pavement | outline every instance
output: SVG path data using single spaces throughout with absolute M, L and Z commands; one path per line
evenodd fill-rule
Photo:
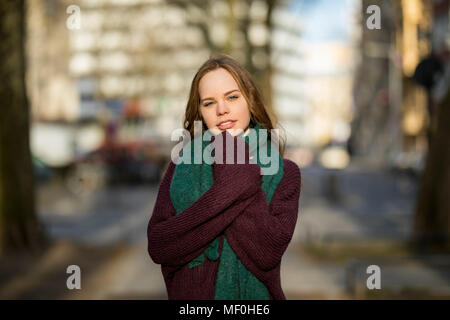
M 387 243 L 404 243 L 411 234 L 411 224 L 418 178 L 408 174 L 354 165 L 343 171 L 334 171 L 316 167 L 302 168 L 302 187 L 298 222 L 291 242 L 282 260 L 281 269 L 282 287 L 288 299 L 349 299 L 391 297 L 411 297 L 420 298 L 439 297 L 450 298 L 450 254 L 420 256 L 406 252 L 389 252 L 389 245 L 371 255 L 371 251 L 351 251 L 342 258 L 333 257 L 338 253 L 330 244 L 348 244 L 350 250 L 360 243 L 371 244 L 381 240 Z M 122 185 L 98 189 L 87 195 L 75 195 L 67 190 L 59 180 L 38 187 L 38 206 L 39 216 L 53 242 L 47 250 L 39 254 L 31 255 L 18 254 L 11 259 L 0 261 L 0 298 L 103 299 L 167 299 L 165 286 L 159 265 L 154 264 L 147 253 L 146 230 L 157 195 L 158 185 Z M 66 286 L 66 267 L 71 264 L 79 265 L 82 271 L 82 290 L 69 290 Z M 367 267 L 374 264 L 381 267 L 381 289 L 368 291 L 366 284 L 368 276 Z M 324 251 L 312 251 L 319 244 Z

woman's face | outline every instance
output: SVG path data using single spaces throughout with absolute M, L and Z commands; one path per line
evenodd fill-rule
M 218 68 L 205 74 L 201 79 L 199 83 L 200 106 L 199 107 L 204 122 L 212 134 L 216 135 L 226 130 L 233 135 L 237 135 L 247 128 L 250 122 L 250 113 L 247 102 L 240 90 L 238 85 L 230 73 L 226 70 L 222 68 Z M 232 122 L 223 123 L 229 120 Z M 249 129 L 245 132 L 248 133 Z M 235 129 L 241 129 L 240 131 Z

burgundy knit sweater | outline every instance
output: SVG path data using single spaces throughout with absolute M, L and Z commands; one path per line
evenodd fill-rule
M 281 287 L 280 274 L 281 259 L 292 237 L 297 220 L 301 185 L 301 175 L 299 167 L 292 161 L 283 158 L 284 174 L 269 205 L 261 185 L 260 168 L 258 164 L 213 164 L 214 184 L 194 203 L 184 211 L 177 215 L 170 199 L 170 186 L 175 167 L 171 160 L 161 182 L 156 201 L 147 229 L 149 255 L 155 263 L 160 264 L 169 299 L 197 300 L 214 299 L 216 277 L 220 260 L 212 261 L 206 258 L 204 264 L 190 269 L 188 263 L 202 253 L 216 237 L 220 236 L 220 253 L 223 245 L 223 235 L 225 235 L 232 249 L 246 268 L 266 285 L 271 300 L 286 300 L 285 296 Z

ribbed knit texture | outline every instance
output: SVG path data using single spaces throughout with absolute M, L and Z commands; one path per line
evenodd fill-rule
M 148 241 L 148 253 L 154 262 L 160 264 L 167 289 L 169 299 L 215 299 L 215 283 L 218 272 L 220 259 L 214 260 L 207 259 L 194 268 L 189 268 L 189 263 L 202 254 L 218 236 L 220 240 L 218 244 L 220 254 L 224 246 L 224 236 L 232 251 L 236 254 L 243 266 L 267 288 L 270 299 L 285 299 L 280 282 L 280 268 L 281 258 L 291 240 L 298 214 L 301 175 L 298 166 L 290 160 L 283 159 L 284 174 L 269 204 L 266 194 L 261 186 L 260 165 L 251 163 L 239 164 L 212 164 L 214 183 L 193 203 L 177 215 L 170 197 L 170 187 L 176 165 L 171 161 L 159 187 L 157 198 L 147 229 Z M 240 184 L 236 181 L 247 181 Z
M 219 254 L 220 237 L 217 237 L 205 251 L 189 263 L 189 268 L 194 268 L 204 263 L 206 257 L 211 260 L 216 260 L 220 257 L 219 267 L 215 287 L 215 299 L 257 300 L 269 300 L 269 293 L 264 284 L 257 278 L 243 265 L 230 246 L 225 236 L 224 238 L 222 253 Z M 212 142 L 203 140 L 201 134 L 186 145 L 182 152 L 190 152 L 190 161 L 186 163 L 181 162 L 176 166 L 170 189 L 171 201 L 178 215 L 204 194 L 214 184 L 212 165 L 202 161 L 198 164 L 193 162 L 195 155 L 195 146 L 199 146 L 197 154 L 203 155 L 206 147 Z M 255 143 L 249 146 L 249 154 L 254 156 L 257 164 L 263 168 L 269 167 L 271 163 L 263 164 L 259 156 L 259 150 L 264 147 L 270 160 L 273 151 L 278 163 L 278 169 L 270 175 L 263 175 L 261 185 L 269 203 L 283 175 L 283 162 L 276 148 L 272 148 L 271 142 L 268 137 L 261 134 L 260 129 L 264 129 L 261 124 L 256 124 L 252 129 L 250 134 L 244 137 L 234 137 L 225 134 L 221 137 L 233 138 L 233 143 L 230 147 L 236 147 L 237 139 L 242 139 L 250 144 L 250 135 Z M 222 150 L 226 159 L 226 144 L 224 140 Z M 237 187 L 242 183 L 248 183 L 245 181 L 236 181 Z M 230 152 L 238 148 L 230 148 Z

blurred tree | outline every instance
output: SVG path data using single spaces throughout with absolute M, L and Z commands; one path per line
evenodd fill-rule
M 393 148 L 394 139 L 389 131 L 389 124 L 393 122 L 393 112 L 398 106 L 394 104 L 386 97 L 393 80 L 389 76 L 389 70 L 393 70 L 389 57 L 391 48 L 397 44 L 393 41 L 396 28 L 396 22 L 398 18 L 398 8 L 396 2 L 362 0 L 361 13 L 361 30 L 362 34 L 360 44 L 361 61 L 356 70 L 354 84 L 355 115 L 352 125 L 351 147 L 356 155 L 366 157 L 380 162 L 386 160 L 386 153 Z M 381 21 L 382 29 L 369 30 L 366 26 L 366 21 L 368 17 L 366 10 L 368 6 L 376 4 L 382 9 Z
M 361 59 L 355 75 L 354 88 L 354 103 L 356 107 L 352 127 L 351 147 L 353 154 L 364 157 L 382 165 L 397 165 L 405 152 L 416 152 L 419 148 L 424 137 L 420 124 L 414 126 L 421 118 L 412 125 L 410 121 L 406 122 L 414 114 L 414 120 L 422 115 L 426 106 L 426 101 L 421 89 L 410 85 L 410 78 L 418 61 L 428 54 L 429 40 L 425 37 L 429 32 L 431 15 L 430 0 L 406 1 L 361 0 L 361 30 L 360 45 Z M 381 10 L 381 29 L 372 30 L 366 27 L 367 16 L 366 9 L 372 5 L 378 5 Z M 406 129 L 405 123 L 411 124 Z
M 0 100 L 3 106 L 0 115 L 0 247 L 0 254 L 12 249 L 27 248 L 33 248 L 40 244 L 43 239 L 43 233 L 36 218 L 33 183 L 33 173 L 29 141 L 29 108 L 26 94 L 25 75 L 25 0 L 5 0 L 0 2 L 0 36 L 2 40 L 0 44 Z
M 414 223 L 414 230 L 417 242 L 424 245 L 429 244 L 448 244 L 450 237 L 450 193 L 449 195 L 450 185 L 450 91 L 449 89 L 446 96 L 440 104 L 437 113 L 437 126 L 436 131 L 433 135 L 420 185 Z

